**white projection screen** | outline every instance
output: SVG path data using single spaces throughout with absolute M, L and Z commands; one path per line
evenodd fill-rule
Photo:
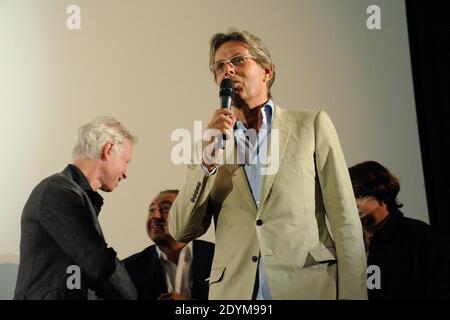
M 145 224 L 149 202 L 160 190 L 180 188 L 185 180 L 186 167 L 171 162 L 171 150 L 178 143 L 170 140 L 172 132 L 181 127 L 193 132 L 194 121 L 208 122 L 214 109 L 218 108 L 218 89 L 208 68 L 208 42 L 213 33 L 226 31 L 231 27 L 250 31 L 264 40 L 275 62 L 277 75 L 272 90 L 275 103 L 289 109 L 309 108 L 327 110 L 335 124 L 349 166 L 367 160 L 376 160 L 384 165 L 400 178 L 402 188 L 399 196 L 405 215 L 428 222 L 428 215 L 417 125 L 404 0 L 228 0 L 136 0 L 132 1 L 112 0 L 38 0 L 0 0 L 0 115 L 3 135 L 0 140 L 2 177 L 0 184 L 0 262 L 17 262 L 19 254 L 21 211 L 32 189 L 42 179 L 63 169 L 70 162 L 74 134 L 79 126 L 98 116 L 109 115 L 117 118 L 139 137 L 129 169 L 129 177 L 112 193 L 101 193 L 106 200 L 99 218 L 107 241 L 122 259 L 143 249 L 151 243 L 146 233 Z M 80 10 L 80 29 L 69 29 L 67 23 L 71 15 L 66 9 L 75 4 Z M 379 28 L 373 28 L 373 4 L 379 9 Z M 215 241 L 212 227 L 201 239 Z

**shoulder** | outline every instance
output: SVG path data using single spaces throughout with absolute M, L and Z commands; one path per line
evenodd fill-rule
M 77 187 L 76 183 L 68 177 L 61 173 L 56 173 L 44 179 L 38 183 L 32 191 L 26 205 L 26 209 L 33 211 L 39 208 L 50 208 L 54 206 L 63 205 L 75 202 L 79 202 L 81 198 L 81 188 Z
M 205 251 L 214 252 L 215 246 L 215 244 L 211 242 L 202 240 L 194 240 L 193 243 L 193 247 L 198 249 L 199 250 Z
M 419 220 L 403 216 L 401 218 L 402 223 L 402 227 L 411 231 L 412 232 L 430 232 L 432 231 L 431 226 L 424 222 Z
M 288 116 L 294 118 L 315 118 L 321 111 L 322 110 L 314 109 L 296 109 L 298 110 L 288 109 L 278 105 L 276 105 L 275 108 L 275 113 L 277 113 L 281 116 Z
M 330 117 L 326 111 L 317 109 L 302 109 L 296 110 L 286 109 L 277 105 L 275 108 L 275 115 L 283 119 L 297 123 L 315 125 L 319 124 L 323 122 L 331 122 Z
M 442 233 L 437 229 L 422 221 L 415 219 L 411 218 L 403 217 L 403 223 L 402 228 L 405 235 L 413 244 L 417 248 L 423 250 L 424 254 L 429 255 L 436 251 L 441 252 L 446 252 L 447 263 L 450 263 L 450 255 L 448 254 L 450 251 L 450 239 Z
M 409 235 L 416 240 L 420 242 L 425 241 L 425 242 L 438 243 L 442 240 L 441 235 L 428 224 L 422 221 L 415 219 L 402 216 L 401 221 L 401 227 L 406 234 Z
M 124 259 L 123 262 L 126 264 L 132 264 L 142 259 L 144 259 L 151 256 L 154 253 L 156 253 L 155 245 L 151 245 L 140 252 L 134 254 Z
M 56 194 L 60 192 L 62 193 L 67 192 L 74 192 L 78 195 L 82 189 L 76 184 L 74 180 L 70 177 L 62 173 L 56 173 L 44 179 L 37 185 L 35 189 L 40 189 L 43 193 L 47 193 Z

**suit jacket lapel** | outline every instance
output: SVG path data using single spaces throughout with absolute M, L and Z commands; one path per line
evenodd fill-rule
M 235 141 L 234 145 L 233 154 L 231 155 L 227 155 L 227 162 L 225 163 L 230 163 L 224 166 L 228 171 L 231 177 L 236 176 L 237 180 L 242 183 L 239 183 L 242 188 L 241 190 L 247 194 L 248 199 L 253 199 L 253 197 L 251 189 L 247 179 L 246 173 L 244 168 L 244 164 L 239 164 L 238 155 L 237 144 Z M 252 200 L 253 205 L 252 208 L 256 218 L 257 204 Z
M 88 195 L 85 191 L 80 188 L 82 190 L 83 194 L 83 196 L 88 204 L 89 209 L 90 213 L 91 220 L 92 220 L 94 225 L 96 229 L 104 240 L 104 236 L 103 234 L 99 223 L 98 218 L 95 212 L 95 210 L 90 200 Z
M 149 251 L 147 261 L 145 273 L 147 278 L 146 285 L 151 293 L 151 299 L 157 299 L 161 293 L 167 293 L 167 287 L 165 274 L 156 250 L 156 245 L 153 245 Z
M 262 188 L 261 205 L 258 211 L 258 216 L 260 216 L 265 205 L 266 200 L 269 194 L 278 171 L 278 167 L 281 163 L 281 160 L 286 148 L 287 143 L 291 129 L 291 120 L 289 116 L 286 111 L 275 105 L 275 113 L 271 131 L 269 139 L 268 148 L 268 156 L 270 160 L 269 165 L 274 165 L 274 161 L 278 161 L 278 165 L 276 169 L 272 174 L 268 174 L 264 176 L 263 189 Z M 278 154 L 272 154 L 272 147 L 275 151 L 278 150 Z

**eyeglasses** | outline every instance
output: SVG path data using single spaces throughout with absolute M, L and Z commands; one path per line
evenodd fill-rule
M 248 55 L 240 54 L 235 56 L 234 56 L 229 59 L 219 61 L 213 64 L 209 67 L 212 73 L 216 75 L 223 73 L 225 70 L 225 66 L 230 63 L 234 68 L 240 67 L 241 66 L 249 59 L 255 59 L 255 57 Z

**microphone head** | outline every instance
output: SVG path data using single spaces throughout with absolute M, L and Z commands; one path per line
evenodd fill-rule
M 219 95 L 220 97 L 224 96 L 228 96 L 231 97 L 233 92 L 233 82 L 232 80 L 228 78 L 224 78 L 221 82 L 220 86 Z

